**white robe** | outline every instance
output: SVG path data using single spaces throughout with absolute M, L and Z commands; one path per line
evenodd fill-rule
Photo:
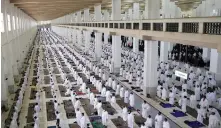
M 186 113 L 184 112 L 186 112 L 187 100 L 186 98 L 182 98 L 182 104 L 181 102 L 182 106 L 181 105 L 182 112 Z
M 209 119 L 209 123 L 208 128 L 220 128 L 220 123 L 219 125 L 220 121 L 215 115 L 210 115 Z
M 77 100 L 74 105 L 74 107 L 75 109 L 80 108 L 80 102 L 81 101 Z
M 102 116 L 102 103 L 98 103 L 96 107 L 97 111 L 99 116 Z
M 109 102 L 110 102 L 111 98 L 111 93 L 112 92 L 108 91 L 106 93 L 106 101 Z
M 16 119 L 13 119 L 10 124 L 10 128 L 18 128 L 17 122 Z
M 127 119 L 128 111 L 126 107 L 123 108 L 122 117 L 125 122 Z
M 101 96 L 105 97 L 106 95 L 106 89 L 107 88 L 103 87 L 101 92 Z
M 172 91 L 169 95 L 169 103 L 173 105 L 174 104 L 174 100 L 175 96 L 173 92 Z
M 127 89 L 124 94 L 124 101 L 125 103 L 129 103 L 129 91 Z
M 146 120 L 145 125 L 147 128 L 154 126 L 153 125 L 153 119 L 148 117 Z
M 128 113 L 128 121 L 127 119 L 128 123 L 128 127 L 130 128 L 133 128 L 134 126 L 134 116 L 131 112 L 129 115 Z
M 80 128 L 86 128 L 87 127 L 86 124 L 86 120 L 85 116 L 82 116 L 80 120 Z
M 163 88 L 162 93 L 162 99 L 165 100 L 168 98 L 167 91 L 165 88 Z
M 152 107 L 148 106 L 150 105 L 146 103 L 142 103 L 142 116 L 143 118 L 147 118 L 148 114 L 147 116 L 147 113 L 150 109 Z
M 80 125 L 80 121 L 82 117 L 82 113 L 80 111 L 76 111 L 76 116 L 77 124 Z
M 170 125 L 168 121 L 163 121 L 163 128 L 170 128 Z
M 116 95 L 119 95 L 120 91 L 120 85 L 118 84 L 116 88 Z
M 190 98 L 190 107 L 192 108 L 196 108 L 197 101 L 196 100 L 196 96 L 195 95 L 191 95 Z
M 158 113 L 155 118 L 155 128 L 162 128 L 163 120 L 163 116 L 162 115 L 158 115 Z
M 91 92 L 90 95 L 90 104 L 93 105 L 94 103 L 94 93 Z
M 123 98 L 124 96 L 124 89 L 125 88 L 121 87 L 120 92 L 120 97 Z
M 202 110 L 204 108 L 199 108 L 201 109 L 197 109 L 197 115 L 198 113 L 197 117 L 197 121 L 203 123 L 203 119 Z
M 132 107 L 134 107 L 135 97 L 134 99 L 134 94 L 130 94 L 129 99 L 131 108 Z
M 108 118 L 108 112 L 107 111 L 103 111 L 102 114 L 102 124 L 106 126 L 107 126 Z

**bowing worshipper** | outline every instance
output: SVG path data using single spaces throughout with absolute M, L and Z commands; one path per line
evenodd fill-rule
M 95 96 L 94 100 L 93 104 L 94 102 L 93 106 L 94 104 L 94 108 L 95 110 L 98 103 L 98 99 L 97 96 Z
M 102 107 L 102 103 L 103 102 L 99 101 L 96 107 L 98 114 L 98 116 L 102 116 L 102 109 L 103 111 Z
M 106 92 L 106 102 L 110 102 L 111 100 L 111 93 L 108 89 Z
M 160 111 L 155 117 L 155 128 L 162 128 L 163 122 L 163 117 Z
M 56 101 L 58 100 L 54 100 L 54 109 L 57 111 L 61 110 L 60 109 L 60 104 Z
M 86 87 L 86 83 L 84 81 L 83 83 L 79 89 L 81 91 L 83 92 L 81 93 L 86 93 L 87 92 Z
M 116 99 L 115 94 L 112 94 L 111 101 L 111 103 L 112 105 L 116 104 Z
M 163 88 L 162 85 L 158 85 L 157 90 L 157 95 L 160 99 L 161 97 Z
M 124 103 L 129 103 L 129 93 L 128 89 L 126 89 L 124 95 Z
M 95 96 L 93 92 L 91 92 L 90 95 L 90 104 L 93 105 L 94 103 L 94 98 Z
M 172 91 L 173 90 L 170 90 L 169 97 L 169 103 L 172 105 L 174 105 L 174 101 L 175 95 Z
M 103 110 L 102 114 L 101 118 L 102 116 L 102 124 L 106 127 L 107 127 L 107 123 L 109 118 L 108 113 L 106 110 Z
M 116 95 L 118 95 L 120 94 L 120 84 L 118 83 L 116 87 L 116 93 L 115 91 Z
M 123 98 L 124 98 L 124 88 L 125 87 L 121 86 L 120 91 L 120 97 Z
M 76 95 L 75 92 L 72 92 L 71 94 L 71 98 L 72 104 L 75 104 L 76 99 Z
M 221 97 L 216 100 L 218 108 L 220 108 L 221 110 Z
M 209 118 L 209 114 L 210 116 L 213 111 L 215 113 L 215 117 L 216 115 L 219 120 L 221 120 L 221 119 L 220 115 L 216 108 L 212 107 L 214 106 L 209 106 L 208 111 L 208 116 Z
M 133 128 L 134 126 L 134 117 L 133 112 L 132 114 L 130 110 L 127 118 L 127 123 L 129 128 Z
M 18 128 L 17 119 L 15 119 L 13 118 L 10 124 L 10 128 Z
M 153 127 L 153 120 L 150 114 L 146 119 L 145 124 L 146 128 L 149 128 Z
M 213 111 L 209 117 L 209 123 L 208 128 L 220 128 L 221 126 L 220 119 L 217 119 L 219 118 L 215 115 L 215 111 L 214 113 Z
M 190 107 L 194 109 L 196 108 L 197 102 L 195 93 L 193 93 L 190 97 Z
M 142 117 L 146 119 L 147 117 L 148 110 L 149 112 L 151 108 L 149 105 L 145 100 L 142 104 Z
M 82 115 L 82 116 L 80 120 L 80 128 L 87 128 L 86 119 L 85 115 L 84 114 L 83 112 Z
M 112 89 L 116 91 L 116 82 L 113 78 L 112 85 Z
M 101 92 L 101 96 L 106 97 L 106 87 L 104 85 Z
M 66 89 L 65 96 L 72 94 L 71 93 L 71 91 L 69 87 Z
M 56 118 L 56 119 L 60 119 L 61 121 L 60 117 L 61 119 L 61 113 L 58 111 L 55 112 Z M 37 117 L 38 117 L 38 116 L 37 115 Z
M 124 121 L 127 121 L 128 114 L 128 110 L 126 106 L 124 106 L 122 112 L 122 117 Z
M 129 102 L 131 107 L 134 107 L 135 102 L 135 98 L 133 93 L 131 91 L 131 94 L 129 96 Z
M 146 123 L 142 123 L 140 127 L 141 128 L 146 128 L 148 127 L 144 124 Z
M 39 118 L 35 116 L 34 119 L 35 120 L 34 124 L 34 128 L 39 128 Z
M 76 97 L 76 101 L 74 105 L 75 110 L 76 112 L 76 109 L 80 108 L 81 104 L 79 99 L 77 98 Z
M 39 113 L 41 109 L 40 110 L 40 106 L 37 102 L 34 108 L 35 112 L 38 112 Z
M 79 108 L 75 109 L 77 110 L 76 113 L 76 117 L 77 123 L 80 127 L 80 121 L 82 117 L 82 113 L 80 112 Z
M 170 128 L 170 125 L 166 117 L 163 122 L 163 128 Z
M 168 97 L 167 91 L 166 88 L 163 88 L 162 93 L 162 97 L 161 98 L 166 101 Z

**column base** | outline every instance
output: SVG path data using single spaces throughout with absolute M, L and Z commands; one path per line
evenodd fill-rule
M 157 88 L 158 87 L 146 87 L 146 96 L 149 95 L 152 97 L 155 97 L 156 96 Z

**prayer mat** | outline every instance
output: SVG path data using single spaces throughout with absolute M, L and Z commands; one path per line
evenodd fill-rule
M 171 112 L 172 115 L 176 117 L 183 117 L 188 115 L 186 114 L 181 111 L 177 110 L 173 110 L 173 112 Z
M 174 107 L 174 106 L 168 103 L 165 103 L 161 102 L 160 105 L 164 108 L 169 108 Z
M 205 126 L 201 123 L 197 121 L 190 121 L 186 120 L 183 122 L 192 128 L 198 128 L 203 127 Z

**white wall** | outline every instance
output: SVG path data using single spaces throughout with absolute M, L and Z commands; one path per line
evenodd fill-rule
M 8 93 L 8 86 L 10 85 L 14 85 L 14 76 L 19 75 L 18 69 L 20 69 L 28 51 L 31 44 L 36 34 L 37 30 L 37 25 L 35 20 L 16 7 L 12 4 L 9 3 L 9 0 L 2 0 L 2 6 L 1 13 L 3 16 L 3 20 L 2 25 L 3 28 L 1 32 L 1 58 L 2 62 L 1 73 L 2 77 L 0 78 L 2 79 L 1 86 L 1 91 L 2 101 L 7 101 Z M 5 78 L 9 78 L 6 81 Z M 9 28 L 10 26 L 11 30 Z

